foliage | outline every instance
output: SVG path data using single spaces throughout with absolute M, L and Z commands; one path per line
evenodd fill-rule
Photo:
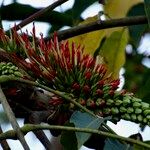
M 14 114 L 5 110 L 10 106 L 16 117 L 20 117 L 25 119 L 25 123 L 38 124 L 42 122 L 52 125 L 60 125 L 63 127 L 73 127 L 69 130 L 58 131 L 56 126 L 49 131 L 55 136 L 61 135 L 61 143 L 66 150 L 71 150 L 73 145 L 74 150 L 79 149 L 83 144 L 91 148 L 99 149 L 99 141 L 101 141 L 104 150 L 115 149 L 135 149 L 150 148 L 149 142 L 142 142 L 129 138 L 123 138 L 115 134 L 105 123 L 109 120 L 115 123 L 122 119 L 139 123 L 143 125 L 150 125 L 149 86 L 150 77 L 148 68 L 142 64 L 142 60 L 150 55 L 148 54 L 139 54 L 138 49 L 142 36 L 149 32 L 150 17 L 149 14 L 150 6 L 148 0 L 125 0 L 127 1 L 116 0 L 98 1 L 103 4 L 105 21 L 111 24 L 114 19 L 130 17 L 135 17 L 139 15 L 143 15 L 147 17 L 148 23 L 135 25 L 126 27 L 116 25 L 116 28 L 103 29 L 99 30 L 95 29 L 93 32 L 89 32 L 82 34 L 77 32 L 75 37 L 70 31 L 72 30 L 64 30 L 71 34 L 67 40 L 59 41 L 59 37 L 61 32 L 60 29 L 65 26 L 75 27 L 71 29 L 81 29 L 97 21 L 99 25 L 103 26 L 103 21 L 98 19 L 98 15 L 90 17 L 84 20 L 81 15 L 84 10 L 97 1 L 76 0 L 71 8 L 62 12 L 53 11 L 38 11 L 41 9 L 15 2 L 8 5 L 3 5 L 0 9 L 2 20 L 23 20 L 29 16 L 36 21 L 48 22 L 50 26 L 49 32 L 53 38 L 48 40 L 42 36 L 38 39 L 36 36 L 36 30 L 33 24 L 32 38 L 28 34 L 28 32 L 19 34 L 17 32 L 18 29 L 16 25 L 9 33 L 0 28 L 0 80 L 2 91 L 0 91 L 1 100 L 0 101 L 5 111 L 8 118 L 16 133 L 13 132 L 14 138 L 19 139 L 25 149 L 29 148 L 19 134 L 23 132 L 16 126 L 10 119 Z M 33 132 L 48 150 L 51 144 L 42 130 Z M 122 67 L 126 69 L 125 76 L 125 83 L 124 88 L 128 90 L 117 91 L 119 83 L 119 72 Z M 0 141 L 3 148 L 7 146 L 7 142 L 3 143 L 4 139 L 9 138 L 7 132 L 0 133 Z M 2 111 L 0 118 L 0 122 L 7 122 Z M 125 50 L 129 43 L 133 50 L 129 53 Z M 78 132 L 73 132 L 77 129 L 81 130 L 85 128 L 88 133 Z M 32 18 L 31 14 L 37 12 L 36 18 Z M 34 87 L 40 87 L 40 90 Z M 39 16 L 41 12 L 44 14 Z M 26 23 L 30 23 L 29 19 Z M 43 90 L 47 89 L 47 93 Z M 28 58 L 29 62 L 25 60 Z M 131 92 L 135 93 L 134 96 Z M 137 136 L 133 138 L 137 139 Z

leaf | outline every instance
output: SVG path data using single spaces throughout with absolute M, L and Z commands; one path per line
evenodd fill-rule
M 84 113 L 77 111 L 75 112 L 74 112 L 70 119 L 70 122 L 73 123 L 74 123 L 75 127 L 83 128 L 98 129 L 102 123 L 106 120 L 111 119 L 108 117 L 104 119 L 99 118 L 92 116 L 87 113 Z M 91 135 L 90 133 L 86 133 L 76 132 L 77 141 L 78 145 L 78 149 L 89 139 Z
M 144 0 L 144 2 L 145 10 L 148 21 L 148 24 L 150 28 L 150 1 L 148 0 Z
M 76 136 L 74 131 L 64 131 L 61 133 L 61 137 L 60 141 L 63 146 L 64 150 L 78 150 L 77 147 L 77 141 Z M 64 125 L 74 127 L 74 124 L 72 123 L 68 123 Z
M 131 44 L 133 44 L 136 49 L 139 45 L 139 44 L 141 37 L 145 32 L 148 28 L 148 25 L 146 24 L 142 24 L 144 25 L 135 25 L 127 27 L 129 28 L 129 31 L 131 39 Z M 129 11 L 127 15 L 128 16 L 132 16 L 145 15 L 144 7 L 144 3 L 140 3 L 138 4 L 133 6 Z
M 85 48 L 85 53 L 93 55 L 96 50 L 98 49 L 101 44 L 102 40 L 104 37 L 108 37 L 112 32 L 116 31 L 120 30 L 119 31 L 123 29 L 123 27 L 116 27 L 118 28 L 114 28 L 105 30 L 101 30 L 95 31 L 88 33 L 73 37 L 74 38 L 67 39 L 71 42 L 74 42 L 80 44 L 82 44 Z M 104 11 L 106 15 L 107 13 L 110 17 L 115 18 L 125 17 L 129 9 L 134 5 L 142 1 L 143 0 L 134 0 L 130 1 L 130 0 L 125 1 L 119 0 L 108 0 L 104 6 Z M 86 24 L 97 20 L 98 19 L 97 14 L 96 16 L 90 17 L 86 19 L 86 20 L 79 24 Z M 79 5 L 76 5 L 76 7 L 78 6 L 79 8 Z M 78 3 L 79 1 L 75 2 Z M 120 10 L 121 7 L 121 12 Z
M 124 18 L 127 14 L 127 13 L 131 7 L 132 7 L 137 4 L 141 2 L 143 2 L 143 0 L 123 0 L 125 1 L 121 0 L 107 0 L 105 5 L 104 6 L 104 15 L 105 13 L 107 17 L 108 14 L 109 17 L 113 19 L 120 18 Z M 123 29 L 123 27 L 116 27 L 118 28 L 114 28 L 108 29 L 106 31 L 107 35 L 109 35 L 113 32 L 115 31 L 119 31 Z
M 119 76 L 119 72 L 121 68 L 125 62 L 125 48 L 127 44 L 128 40 L 128 38 L 127 31 L 123 29 L 124 30 L 118 31 L 116 31 L 111 34 L 110 37 L 107 38 L 104 43 L 100 51 L 100 55 L 104 58 L 104 62 L 105 60 L 107 67 L 108 65 L 108 70 L 109 74 L 112 73 L 112 77 L 113 79 L 117 79 Z
M 104 7 L 105 14 L 107 14 L 112 18 L 120 18 L 125 17 L 129 9 L 136 4 L 137 4 L 144 1 L 142 0 L 123 0 L 125 1 L 121 0 L 109 0 L 106 2 L 106 6 L 105 4 Z
M 132 149 L 134 148 L 129 145 L 121 143 L 117 140 L 107 138 L 105 141 L 105 145 L 103 150 L 134 150 Z
M 99 46 L 102 40 L 105 35 L 105 30 L 100 30 L 96 31 L 88 33 L 73 37 L 74 38 L 71 38 L 67 39 L 71 42 L 70 43 L 74 42 L 78 44 L 82 44 L 82 46 L 84 46 L 85 51 L 83 51 L 87 54 L 91 54 L 93 55 L 95 51 Z M 79 24 L 86 24 L 97 20 L 98 19 L 97 14 L 96 16 L 87 18 L 86 20 Z

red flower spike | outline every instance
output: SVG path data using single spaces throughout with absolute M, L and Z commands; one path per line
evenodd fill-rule
M 51 41 L 53 44 L 54 49 L 57 50 L 59 49 L 58 40 L 57 34 L 58 33 L 54 32 L 54 39 L 55 40 Z M 54 41 L 55 42 L 53 42 L 53 41 Z
M 90 94 L 91 88 L 87 85 L 86 84 L 83 88 L 83 92 L 86 94 Z
M 83 99 L 79 99 L 79 103 L 83 106 L 87 105 L 86 104 L 86 101 Z
M 95 102 L 91 99 L 88 99 L 87 102 L 87 106 L 93 108 L 97 107 L 96 106 Z
M 98 90 L 97 88 L 96 93 L 99 97 L 102 97 L 104 93 L 103 90 L 99 89 Z
M 34 39 L 36 39 L 36 35 L 35 26 L 34 21 L 33 24 L 32 33 L 30 34 L 32 34 Z
M 115 90 L 117 89 L 120 83 L 120 80 L 115 80 L 110 83 L 112 84 L 110 84 L 112 89 Z
M 72 54 L 71 52 L 72 64 L 74 68 L 75 62 L 75 45 L 76 44 L 72 43 Z
M 98 85 L 98 88 L 103 88 L 104 82 L 103 80 L 100 80 L 97 85 Z
M 3 29 L 0 29 L 0 42 L 1 40 L 4 45 L 8 43 L 8 41 L 6 37 L 5 33 Z
M 0 39 L 3 46 L 7 42 L 9 47 L 10 41 L 15 40 L 13 41 L 20 44 L 16 45 L 22 47 L 18 50 L 24 50 L 24 54 L 28 57 L 30 62 L 26 62 L 24 59 L 24 55 L 21 59 L 16 56 L 19 63 L 20 64 L 29 71 L 30 74 L 35 76 L 40 80 L 38 81 L 44 82 L 47 86 L 51 85 L 51 88 L 55 88 L 53 89 L 73 94 L 76 99 L 78 99 L 84 95 L 88 101 L 83 100 L 80 102 L 83 106 L 88 107 L 92 109 L 97 107 L 95 103 L 96 98 L 108 98 L 104 95 L 113 96 L 114 92 L 117 88 L 119 84 L 119 80 L 112 81 L 111 78 L 106 76 L 107 67 L 102 63 L 98 63 L 97 58 L 96 59 L 91 55 L 85 54 L 81 45 L 76 46 L 73 42 L 70 48 L 68 41 L 58 42 L 57 32 L 54 33 L 54 39 L 52 39 L 47 42 L 46 43 L 43 37 L 43 34 L 40 34 L 40 39 L 37 39 L 35 33 L 35 27 L 33 24 L 33 34 L 32 32 L 33 38 L 31 43 L 29 40 L 28 34 L 23 33 L 21 36 L 15 31 L 11 34 L 13 38 L 9 39 L 1 29 L 0 32 Z M 56 105 L 60 105 L 65 102 L 59 98 L 50 100 L 50 104 Z
M 90 71 L 86 71 L 88 72 L 84 72 L 86 73 L 84 74 L 86 79 L 89 80 L 91 78 L 92 74 Z
M 77 66 L 79 66 L 81 61 L 81 53 L 80 50 L 77 51 Z M 78 48 L 79 49 L 79 48 Z
M 121 94 L 122 96 L 126 94 L 127 92 L 124 88 L 122 91 L 121 89 Z
M 105 100 L 102 100 L 100 104 L 100 107 L 104 107 L 106 104 Z
M 77 91 L 81 90 L 80 89 L 80 85 L 78 83 L 74 83 L 72 86 L 73 89 Z
M 109 93 L 109 94 L 112 98 L 114 95 L 114 90 L 110 90 Z

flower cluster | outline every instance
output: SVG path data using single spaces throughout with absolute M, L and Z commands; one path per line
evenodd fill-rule
M 58 42 L 58 39 L 56 33 L 54 35 L 54 39 L 49 41 L 45 42 L 42 33 L 40 39 L 38 40 L 35 35 L 35 28 L 33 28 L 33 40 L 31 44 L 28 35 L 24 33 L 20 36 L 14 30 L 13 36 L 17 45 L 20 45 L 24 51 L 30 62 L 26 62 L 23 58 L 18 57 L 17 55 L 13 55 L 16 60 L 25 67 L 37 77 L 37 81 L 42 83 L 52 88 L 73 96 L 74 99 L 83 106 L 89 109 L 99 116 L 105 117 L 110 115 L 114 118 L 130 120 L 136 122 L 144 124 L 150 124 L 150 108 L 149 104 L 143 102 L 139 99 L 135 98 L 132 94 L 128 93 L 124 90 L 120 91 L 117 91 L 118 86 L 120 83 L 119 79 L 115 80 L 111 79 L 111 74 L 108 73 L 106 65 L 98 58 L 94 58 L 93 56 L 84 53 L 84 48 L 80 45 L 75 45 L 75 43 L 71 43 L 71 44 L 66 41 Z M 49 105 L 59 106 L 63 106 L 68 109 L 65 110 L 74 110 L 78 109 L 76 106 L 72 105 L 60 97 L 54 95 L 49 101 Z M 1 36 L 1 43 L 3 39 Z

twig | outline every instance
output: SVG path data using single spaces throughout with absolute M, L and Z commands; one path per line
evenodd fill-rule
M 57 91 L 47 87 L 48 86 L 45 86 L 36 82 L 22 79 L 10 76 L 8 76 L 2 75 L 4 76 L 0 76 L 0 83 L 11 81 L 16 81 L 27 84 L 34 86 L 39 87 L 46 90 L 47 91 L 51 92 L 63 98 L 72 103 L 78 107 L 91 115 L 95 117 L 97 117 L 96 115 L 85 107 L 84 107 L 73 99 L 69 97 L 66 95 L 64 95 L 64 93 Z M 111 133 L 116 134 L 109 126 L 103 123 L 103 126 L 111 132 Z
M 3 149 L 6 150 L 10 150 L 10 148 L 6 140 L 2 140 L 1 142 L 0 140 L 0 143 Z M 3 133 L 1 126 L 0 127 L 0 134 Z
M 28 24 L 35 20 L 35 19 L 39 17 L 48 11 L 52 11 L 54 9 L 58 6 L 62 4 L 67 1 L 69 0 L 59 0 L 55 2 L 47 7 L 40 10 L 27 18 L 22 21 L 22 22 L 15 26 L 16 30 L 18 30 Z
M 135 25 L 143 24 L 147 24 L 148 21 L 147 20 L 146 16 L 135 16 L 133 17 L 129 17 L 117 19 L 105 20 L 106 21 L 99 20 L 89 23 L 76 26 L 69 29 L 64 30 L 60 31 L 57 32 L 57 33 L 59 40 L 64 40 L 68 38 L 72 37 L 86 33 L 103 29 L 119 27 L 121 27 Z M 46 38 L 47 41 L 48 39 L 53 37 L 53 34 L 51 34 L 49 38 Z
M 45 120 L 47 120 L 48 116 L 51 115 L 52 112 L 50 111 L 33 111 L 29 117 L 28 122 L 28 123 L 33 124 L 39 124 Z M 33 131 L 33 132 L 43 145 L 44 146 L 46 150 L 50 150 L 52 149 L 52 145 L 50 141 L 42 130 L 37 130 L 39 131 Z
M 1 84 L 0 86 L 0 102 L 1 102 L 5 112 L 13 128 L 16 132 L 16 134 L 21 143 L 25 150 L 30 150 L 30 149 L 25 140 L 24 137 L 23 133 L 21 131 L 19 126 L 17 122 L 14 114 L 10 107 L 4 94 L 1 88 Z
M 96 115 L 86 108 L 82 106 L 82 105 L 75 101 L 75 99 L 73 99 L 66 95 L 63 94 L 65 93 L 57 91 L 52 89 L 48 87 L 33 81 L 23 79 L 14 77 L 12 76 L 3 75 L 1 76 L 0 77 L 0 83 L 11 81 L 16 81 L 27 84 L 34 86 L 39 87 L 46 90 L 47 91 L 51 92 L 61 97 L 77 106 L 81 109 L 93 116 L 96 117 Z
M 44 124 L 38 125 L 27 124 L 25 125 L 21 128 L 20 128 L 23 133 L 26 134 L 31 131 L 42 130 L 40 129 L 45 129 L 52 130 L 50 129 L 60 130 L 69 131 L 82 132 L 87 133 L 98 134 L 102 136 L 111 138 L 121 140 L 132 144 L 136 144 L 140 146 L 142 146 L 146 148 L 150 149 L 150 145 L 137 140 L 131 139 L 132 138 L 127 138 L 117 135 L 110 133 L 97 130 L 88 128 L 69 127 L 63 126 L 47 125 Z M 0 134 L 0 140 L 7 139 L 15 139 L 16 135 L 16 132 L 14 130 L 10 130 L 4 133 Z

